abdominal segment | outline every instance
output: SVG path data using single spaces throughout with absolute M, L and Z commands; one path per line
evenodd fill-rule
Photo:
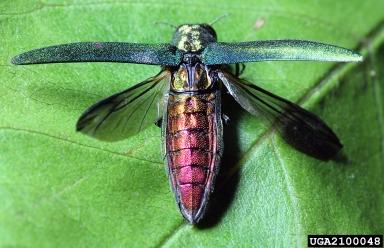
M 165 142 L 167 159 L 171 184 L 181 211 L 184 216 L 189 222 L 194 223 L 198 222 L 204 214 L 209 195 L 213 188 L 214 179 L 217 172 L 222 149 L 221 140 L 221 121 L 220 114 L 220 105 L 217 104 L 219 95 L 215 92 L 210 93 L 198 94 L 189 94 L 185 93 L 181 94 L 170 95 L 168 100 L 167 119 L 165 130 Z

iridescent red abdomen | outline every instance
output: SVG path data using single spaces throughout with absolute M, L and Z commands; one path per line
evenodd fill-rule
M 184 93 L 170 94 L 168 101 L 167 112 L 168 112 L 165 130 L 165 142 L 170 181 L 180 209 L 185 218 L 192 223 L 198 222 L 204 214 L 209 196 L 213 188 L 214 180 L 217 173 L 222 149 L 221 134 L 220 104 L 218 102 L 220 95 L 219 91 L 212 90 L 212 92 L 204 93 Z

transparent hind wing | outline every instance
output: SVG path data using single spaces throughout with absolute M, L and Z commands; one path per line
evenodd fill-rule
M 171 73 L 166 70 L 162 70 L 159 74 L 140 83 L 126 90 L 108 97 L 93 105 L 82 114 L 77 123 L 77 130 L 83 133 L 101 140 L 110 141 L 116 141 L 124 139 L 137 133 L 144 129 L 150 125 L 155 124 L 158 119 L 162 117 L 165 102 L 166 92 L 169 88 L 169 84 Z
M 286 141 L 297 149 L 307 154 L 322 160 L 326 160 L 330 159 L 336 155 L 343 146 L 336 135 L 325 122 L 315 115 L 295 104 L 287 100 L 273 94 L 261 88 L 234 76 L 230 72 L 224 71 L 220 71 L 218 76 L 230 93 L 243 108 L 254 115 L 262 114 L 271 122 L 281 134 Z

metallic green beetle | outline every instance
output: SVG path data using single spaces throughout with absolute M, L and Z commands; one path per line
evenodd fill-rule
M 331 159 L 342 147 L 340 141 L 331 129 L 318 117 L 295 104 L 247 82 L 231 71 L 228 64 L 274 60 L 358 61 L 363 60 L 360 55 L 350 50 L 335 46 L 311 41 L 295 40 L 274 40 L 230 43 L 218 42 L 215 30 L 209 24 L 187 24 L 177 27 L 171 44 L 141 44 L 117 42 L 82 42 L 48 47 L 30 51 L 17 56 L 11 61 L 15 64 L 27 64 L 77 62 L 117 62 L 161 65 L 161 70 L 159 74 L 97 103 L 84 112 L 77 123 L 77 130 L 98 139 L 112 141 L 123 139 L 139 132 L 144 128 L 162 119 L 165 155 L 171 185 L 181 212 L 188 221 L 193 224 L 199 222 L 204 216 L 220 165 L 223 148 L 221 104 L 221 95 L 224 87 L 243 108 L 253 115 L 261 113 L 267 116 L 269 120 L 273 120 L 276 127 L 287 141 L 300 150 L 319 159 Z

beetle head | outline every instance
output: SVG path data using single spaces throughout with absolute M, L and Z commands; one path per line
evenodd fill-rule
M 216 32 L 214 30 L 210 25 L 206 24 L 186 24 L 178 26 L 173 36 L 173 44 L 180 50 L 187 52 L 197 52 L 205 48 L 207 44 L 218 41 L 217 40 Z

